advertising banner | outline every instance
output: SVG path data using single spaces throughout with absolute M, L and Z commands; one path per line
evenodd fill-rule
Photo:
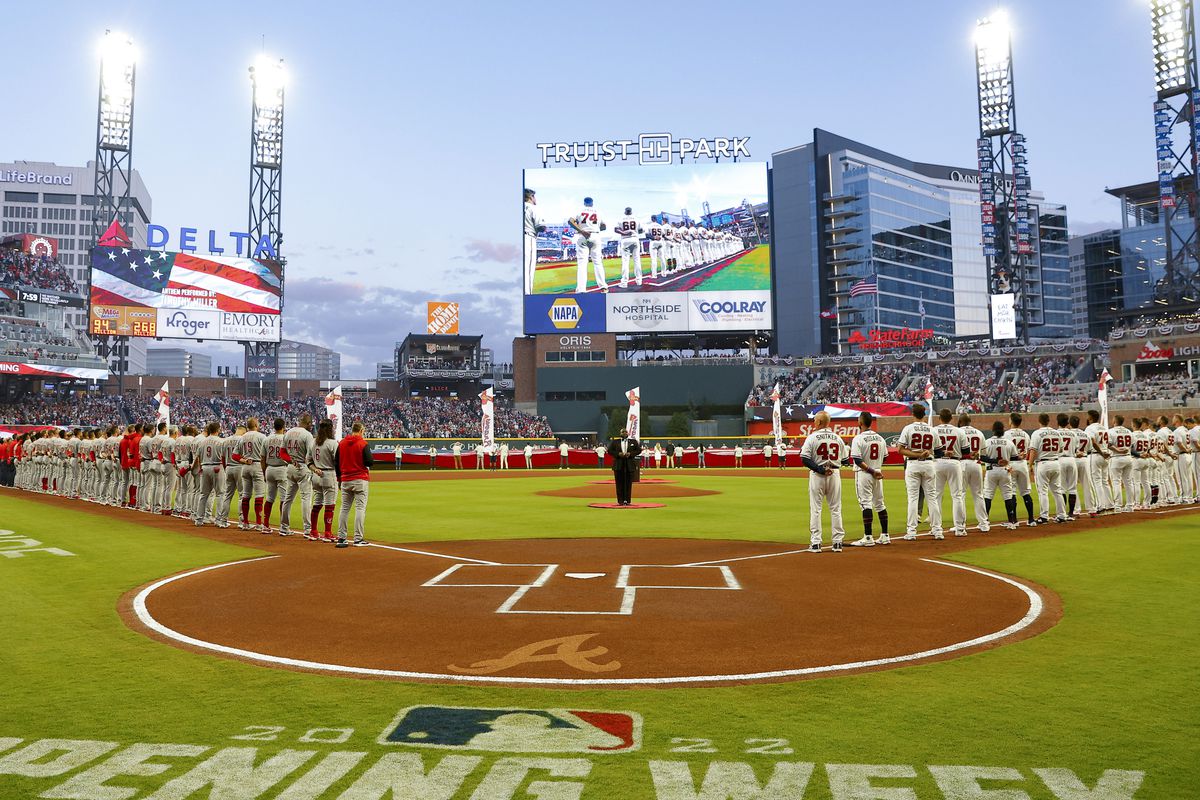
M 459 333 L 459 304 L 451 302 L 432 301 L 427 303 L 427 333 L 438 335 L 455 335 Z
M 701 316 L 702 330 L 732 330 L 770 327 L 769 300 L 771 289 L 769 218 L 766 166 L 761 163 L 696 163 L 665 167 L 607 167 L 602 170 L 530 170 L 525 172 L 524 284 L 526 297 L 578 297 L 608 293 L 607 326 L 616 332 L 688 332 L 696 316 L 688 296 L 718 293 L 723 296 L 750 293 L 766 300 L 766 323 L 760 315 L 742 324 L 727 316 Z M 546 332 L 539 305 L 526 303 L 525 333 Z M 648 306 L 673 306 L 683 309 L 641 310 Z M 664 294 L 678 295 L 674 302 L 662 298 Z
M 162 338 L 219 339 L 219 312 L 178 309 L 157 309 L 157 336 Z
M 277 375 L 277 362 L 274 357 L 262 355 L 247 356 L 245 363 L 245 376 L 247 380 L 274 381 Z
M 689 316 L 689 331 L 716 331 L 759 330 L 771 328 L 773 316 L 770 291 L 723 291 L 719 292 L 693 292 L 688 294 Z
M 993 342 L 1017 338 L 1015 306 L 1015 294 L 1009 293 L 991 295 L 992 336 Z
M 524 329 L 527 334 L 565 333 L 606 333 L 606 296 L 602 294 L 585 294 L 564 296 L 544 295 L 530 295 L 525 297 Z
M 0 376 L 33 376 L 93 380 L 107 380 L 109 373 L 107 369 L 100 369 L 77 367 L 69 367 L 54 365 L 43 365 L 36 363 L 25 363 L 0 361 Z
M 77 296 L 39 289 L 21 286 L 18 290 L 21 302 L 38 304 L 55 307 L 85 308 L 87 304 L 83 296 Z
M 182 333 L 179 326 L 192 327 L 207 323 L 207 336 L 196 334 L 194 338 L 213 338 L 256 341 L 278 341 L 280 337 L 279 316 L 282 304 L 282 269 L 278 262 L 247 258 L 133 249 L 125 247 L 97 247 L 93 252 L 91 264 L 90 332 L 99 335 L 114 335 L 193 338 Z M 169 332 L 160 331 L 159 310 L 179 310 L 190 312 L 188 317 L 162 317 L 178 321 Z M 153 330 L 147 330 L 144 324 L 136 330 L 129 320 L 134 310 L 145 313 L 153 320 Z M 208 316 L 189 316 L 202 312 L 222 315 L 215 326 Z M 131 330 L 114 329 L 113 319 L 124 320 Z

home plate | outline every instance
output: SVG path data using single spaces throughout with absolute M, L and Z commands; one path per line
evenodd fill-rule
M 564 573 L 566 577 L 577 579 L 588 579 L 602 577 L 606 575 L 606 573 L 600 572 L 570 572 L 568 573 Z

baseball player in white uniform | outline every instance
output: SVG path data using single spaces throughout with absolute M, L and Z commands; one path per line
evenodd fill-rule
M 962 438 L 962 451 L 961 455 L 962 479 L 965 507 L 965 496 L 968 492 L 971 495 L 979 531 L 985 533 L 990 530 L 989 513 L 983 492 L 983 470 L 979 461 L 979 457 L 985 442 L 984 433 L 971 425 L 971 417 L 966 414 L 961 414 L 957 421 Z
M 1133 466 L 1132 473 L 1135 497 L 1134 510 L 1145 510 L 1150 506 L 1152 498 L 1152 489 L 1149 478 L 1150 442 L 1142 418 L 1133 418 L 1131 429 L 1132 444 L 1131 453 Z
M 532 294 L 537 261 L 537 235 L 545 230 L 545 226 L 539 221 L 536 215 L 536 194 L 534 190 L 526 188 L 524 192 L 524 238 L 523 242 L 525 295 Z
M 1075 464 L 1075 456 L 1076 444 L 1073 430 L 1069 426 L 1069 416 L 1065 413 L 1058 413 L 1056 419 L 1061 448 L 1058 460 L 1060 475 L 1060 484 L 1067 508 L 1066 515 L 1067 519 L 1073 519 L 1077 501 L 1076 497 L 1077 479 Z
M 641 235 L 643 231 L 640 222 L 635 218 L 631 207 L 626 207 L 624 217 L 617 223 L 615 231 L 619 237 L 618 248 L 621 257 L 622 267 L 621 278 L 619 284 L 620 288 L 626 288 L 629 282 L 631 261 L 634 268 L 634 279 L 637 286 L 641 286 L 643 281 L 641 249 Z
M 649 247 L 651 278 L 656 278 L 661 274 L 667 274 L 667 260 L 668 246 L 665 235 L 665 228 L 658 215 L 652 215 L 649 224 L 645 229 L 649 242 Z
M 1020 462 L 1020 456 L 1012 439 L 1006 436 L 1004 423 L 998 420 L 993 423 L 991 437 L 987 439 L 980 451 L 978 458 L 986 467 L 983 490 L 984 504 L 989 518 L 993 499 L 998 489 L 1003 494 L 1006 514 L 1005 528 L 1011 530 L 1017 528 L 1017 509 L 1011 473 L 1014 463 Z
M 1109 440 L 1109 430 L 1099 422 L 1100 417 L 1098 410 L 1092 409 L 1087 412 L 1088 424 L 1083 431 L 1087 440 L 1089 467 L 1093 494 L 1098 513 L 1103 514 L 1113 511 L 1112 493 L 1109 480 L 1110 454 L 1108 446 Z
M 1195 503 L 1197 497 L 1194 476 L 1193 460 L 1194 456 L 1191 447 L 1188 427 L 1183 417 L 1177 414 L 1173 417 L 1172 422 L 1174 426 L 1173 437 L 1177 459 L 1175 463 L 1176 475 L 1182 503 Z
M 926 421 L 926 407 L 918 402 L 912 406 L 913 421 L 904 427 L 897 442 L 900 455 L 906 458 L 905 479 L 907 499 L 906 540 L 917 539 L 918 509 L 918 497 L 923 490 L 931 509 L 938 509 L 938 514 L 930 514 L 931 533 L 935 539 L 943 539 L 940 511 L 940 490 L 936 488 L 933 460 L 936 438 L 933 430 Z
M 887 441 L 872 428 L 874 420 L 872 413 L 863 411 L 859 417 L 860 432 L 853 438 L 850 447 L 850 457 L 854 465 L 855 491 L 857 500 L 861 510 L 864 528 L 863 538 L 851 543 L 852 546 L 873 546 L 877 543 L 883 545 L 891 544 L 888 529 L 888 515 L 884 500 L 882 467 L 887 455 Z M 880 534 L 877 542 L 873 536 L 873 515 L 877 512 L 880 522 Z
M 1180 495 L 1179 488 L 1176 478 L 1176 467 L 1177 455 L 1174 438 L 1174 429 L 1170 427 L 1166 416 L 1160 416 L 1157 421 L 1158 429 L 1156 433 L 1158 441 L 1160 461 L 1159 468 L 1159 480 L 1165 494 L 1164 500 L 1168 504 L 1174 505 L 1178 503 Z
M 1108 439 L 1107 446 L 1111 456 L 1109 463 L 1109 471 L 1113 484 L 1112 502 L 1115 509 L 1124 512 L 1133 511 L 1136 503 L 1136 490 L 1134 484 L 1133 432 L 1124 425 L 1124 417 L 1118 414 L 1114 417 L 1117 425 L 1107 431 Z M 1125 498 L 1122 502 L 1122 492 Z
M 1062 451 L 1063 441 L 1058 431 L 1049 426 L 1050 418 L 1048 413 L 1039 414 L 1040 427 L 1031 435 L 1028 456 L 1030 461 L 1034 466 L 1034 475 L 1039 498 L 1039 517 L 1032 524 L 1049 524 L 1050 497 L 1053 496 L 1056 509 L 1055 522 L 1066 522 L 1065 504 L 1060 481 L 1061 475 L 1058 460 Z
M 1078 503 L 1079 511 L 1088 513 L 1092 518 L 1097 515 L 1099 507 L 1097 501 L 1094 484 L 1091 473 L 1091 463 L 1089 455 L 1090 442 L 1088 436 L 1081 427 L 1081 418 L 1077 415 L 1071 415 L 1070 420 L 1070 431 L 1073 437 L 1074 457 Z
M 603 292 L 607 292 L 608 288 L 603 261 L 603 239 L 601 234 L 606 228 L 606 224 L 595 208 L 593 198 L 585 197 L 582 211 L 568 220 L 568 225 L 576 232 L 573 238 L 577 256 L 577 280 L 576 293 L 585 293 L 588 287 L 587 268 L 589 258 L 593 263 L 595 285 Z
M 937 448 L 940 453 L 935 460 L 935 486 L 939 498 L 944 495 L 948 486 L 952 502 L 952 516 L 955 536 L 962 537 L 967 535 L 966 528 L 965 498 L 962 479 L 963 435 L 959 428 L 951 423 L 952 411 L 944 407 L 939 414 L 940 424 L 934 427 L 934 433 L 937 438 Z M 941 504 L 930 504 L 931 516 L 941 516 Z
M 812 471 L 809 480 L 810 519 L 810 552 L 821 553 L 822 532 L 821 527 L 822 505 L 827 503 L 830 508 L 832 536 L 832 552 L 841 552 L 845 533 L 842 521 L 840 468 L 847 457 L 847 448 L 841 437 L 829 429 L 830 416 L 822 410 L 814 418 L 814 430 L 806 439 L 801 451 L 802 462 Z
M 1010 416 L 1010 425 L 1004 434 L 1013 444 L 1018 456 L 1018 460 L 1010 463 L 1010 476 L 1013 484 L 1014 494 L 1020 494 L 1025 506 L 1029 525 L 1034 525 L 1035 519 L 1033 500 L 1030 492 L 1031 486 L 1029 467 L 1027 461 L 1030 444 L 1030 435 L 1021 428 L 1023 420 L 1021 414 L 1013 413 Z

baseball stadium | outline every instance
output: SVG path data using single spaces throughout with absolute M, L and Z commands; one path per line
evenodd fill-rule
M 1031 188 L 1015 114 L 1007 16 L 978 20 L 975 47 L 979 162 L 967 168 L 916 161 L 815 128 L 812 140 L 752 163 L 728 142 L 644 133 L 622 141 L 538 144 L 542 165 L 522 171 L 522 246 L 505 243 L 502 334 L 465 290 L 389 285 L 391 304 L 420 305 L 426 326 L 371 315 L 364 287 L 304 277 L 310 252 L 282 237 L 284 62 L 261 55 L 251 69 L 250 218 L 245 231 L 162 226 L 132 161 L 137 48 L 111 29 L 103 38 L 94 158 L 84 168 L 18 160 L 0 170 L 0 607 L 0 800 L 972 800 L 1187 800 L 1196 796 L 1200 717 L 1194 538 L 1200 530 L 1200 301 L 1195 174 L 1200 95 L 1190 0 L 1154 0 L 1159 181 L 1105 190 L 1120 202 L 1122 227 L 1069 237 L 1067 208 Z M 343 377 L 337 365 L 346 336 L 289 340 L 316 302 L 395 341 L 372 379 Z M 204 341 L 236 349 L 242 373 L 204 361 Z

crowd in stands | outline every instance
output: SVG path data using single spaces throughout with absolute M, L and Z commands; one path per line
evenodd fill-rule
M 0 283 L 20 285 L 75 294 L 80 294 L 79 287 L 64 268 L 54 259 L 45 255 L 35 256 L 10 248 L 0 248 Z
M 476 437 L 480 432 L 480 415 L 479 406 L 475 399 L 426 397 L 411 398 L 393 407 L 401 422 L 402 431 L 399 435 L 406 438 L 431 437 L 435 438 Z M 553 436 L 548 420 L 544 417 L 534 417 L 519 411 L 504 403 L 500 397 L 495 400 L 495 436 L 502 438 L 537 438 Z
M 474 438 L 480 436 L 480 406 L 476 398 L 411 398 L 403 400 L 349 397 L 342 400 L 345 422 L 362 421 L 368 435 L 375 438 Z M 70 398 L 42 395 L 29 395 L 14 403 L 0 405 L 0 423 L 19 425 L 54 425 L 91 427 L 105 424 L 153 421 L 158 405 L 150 393 L 133 395 L 81 395 Z M 253 415 L 258 418 L 262 428 L 268 429 L 275 418 L 283 418 L 290 427 L 301 414 L 308 413 L 316 420 L 326 416 L 324 398 L 308 397 L 290 399 L 191 395 L 175 394 L 170 400 L 172 424 L 201 426 L 211 421 L 220 421 L 223 431 L 230 431 Z M 546 418 L 530 416 L 513 408 L 497 397 L 495 435 L 502 438 L 548 438 L 553 434 Z
M 819 381 L 814 390 L 803 402 L 814 404 L 906 402 L 922 399 L 926 380 L 933 382 L 935 400 L 958 399 L 960 411 L 980 413 L 990 411 L 1021 411 L 1037 401 L 1048 387 L 1065 380 L 1078 365 L 1074 357 L 1065 356 L 1052 358 L 941 362 L 917 362 L 910 364 L 883 364 L 818 369 L 804 368 L 778 378 L 783 404 L 799 403 L 806 388 Z M 766 406 L 771 404 L 770 396 L 775 380 L 752 388 L 746 406 Z M 1016 372 L 1019 378 L 1008 388 L 1001 382 L 1005 372 Z

